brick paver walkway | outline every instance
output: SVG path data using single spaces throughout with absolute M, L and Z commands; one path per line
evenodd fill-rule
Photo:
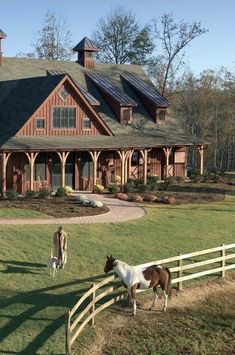
M 90 194 L 86 196 L 89 197 L 87 198 L 101 201 L 109 207 L 110 211 L 104 214 L 92 216 L 75 217 L 67 218 L 61 218 L 39 219 L 41 218 L 33 219 L 0 219 L 0 225 L 11 225 L 16 224 L 20 225 L 31 224 L 62 224 L 60 225 L 69 224 L 80 224 L 103 223 L 115 223 L 140 218 L 145 214 L 144 209 L 141 208 L 132 203 L 129 202 L 107 197 L 104 195 L 100 195 Z

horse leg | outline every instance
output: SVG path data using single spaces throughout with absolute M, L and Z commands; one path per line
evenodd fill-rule
M 133 305 L 133 316 L 136 316 L 137 305 L 136 304 L 136 291 L 137 285 L 135 285 L 131 287 L 130 291 L 131 301 Z
M 153 293 L 154 291 L 152 306 L 151 304 L 150 310 L 154 309 L 156 305 L 156 302 L 158 298 L 157 290 L 157 286 L 154 286 L 153 289 Z
M 168 295 L 165 290 L 163 290 L 164 300 L 164 306 L 163 311 L 165 312 L 167 308 L 168 296 Z

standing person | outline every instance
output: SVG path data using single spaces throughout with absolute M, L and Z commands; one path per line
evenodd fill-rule
M 54 248 L 54 256 L 57 257 L 57 268 L 62 267 L 60 268 L 64 269 L 65 264 L 67 261 L 67 234 L 63 229 L 61 225 L 56 232 L 55 231 L 53 240 Z

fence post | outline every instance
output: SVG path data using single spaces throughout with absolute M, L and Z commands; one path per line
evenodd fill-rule
M 221 263 L 221 267 L 223 268 L 221 272 L 221 277 L 224 278 L 225 276 L 225 268 L 224 270 L 225 266 L 225 259 L 226 253 L 225 248 L 225 244 L 220 245 L 222 246 L 221 255 L 222 258 Z
M 94 326 L 95 322 L 95 318 L 93 316 L 90 322 L 90 325 L 93 326 Z M 95 310 L 95 303 L 94 303 L 91 308 L 90 313 L 91 315 Z M 91 301 L 94 301 L 95 297 L 95 291 L 93 291 L 91 297 Z M 96 285 L 94 284 L 90 287 L 92 288 Z
M 184 260 L 180 259 L 178 261 L 178 267 L 180 268 L 178 272 L 178 278 L 182 277 L 183 275 L 182 267 L 183 265 L 183 261 Z M 178 284 L 178 289 L 179 291 L 182 290 L 183 286 L 183 281 L 179 281 Z M 178 252 L 178 256 L 180 256 L 183 254 L 179 253 Z
M 66 355 L 70 355 L 71 353 L 71 343 L 70 339 L 71 341 L 70 327 L 71 319 L 70 312 L 69 310 L 66 316 L 66 327 L 65 331 L 66 335 Z

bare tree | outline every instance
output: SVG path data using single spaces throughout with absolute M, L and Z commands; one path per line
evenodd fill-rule
M 96 44 L 100 51 L 97 55 L 97 59 L 101 62 L 106 63 L 124 64 L 125 63 L 140 64 L 144 65 L 150 56 L 154 48 L 154 45 L 150 33 L 150 27 L 146 25 L 142 27 L 137 23 L 136 16 L 131 11 L 126 10 L 120 6 L 116 6 L 106 18 L 101 17 L 98 22 L 96 30 L 93 32 L 92 39 Z
M 32 44 L 33 52 L 27 53 L 19 53 L 16 57 L 24 57 L 44 59 L 53 60 L 69 60 L 72 55 L 71 34 L 68 28 L 66 21 L 59 16 L 58 18 L 52 11 L 48 11 L 45 16 L 44 22 L 41 29 L 36 33 L 35 37 L 36 37 Z
M 168 87 L 171 88 L 174 84 L 177 73 L 184 64 L 183 58 L 185 54 L 184 49 L 195 38 L 208 31 L 202 27 L 200 21 L 199 23 L 193 22 L 193 24 L 189 24 L 182 21 L 175 24 L 172 14 L 164 14 L 158 19 L 153 19 L 153 24 L 157 47 L 162 49 L 162 53 L 151 60 L 148 71 L 151 77 L 155 76 L 157 86 L 162 95 L 164 95 Z

